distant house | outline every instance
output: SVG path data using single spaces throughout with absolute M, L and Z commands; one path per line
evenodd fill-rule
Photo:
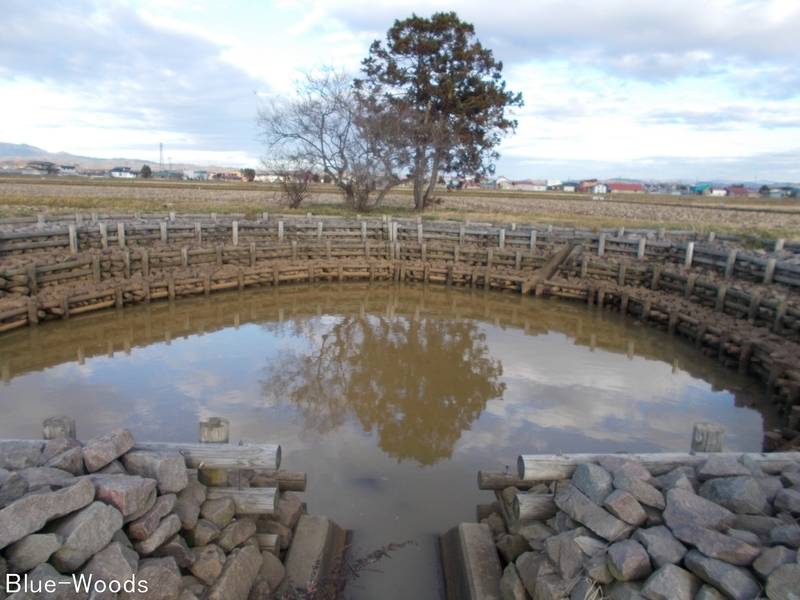
M 601 183 L 597 183 L 590 188 L 589 189 L 590 193 L 597 194 L 604 194 L 608 192 L 608 185 Z
M 725 188 L 713 187 L 709 187 L 707 195 L 715 197 L 722 197 L 727 196 L 728 192 Z
M 728 196 L 737 197 L 747 197 L 752 193 L 749 189 L 743 186 L 731 186 L 726 188 L 727 194 Z
M 204 181 L 208 179 L 208 172 L 204 170 L 194 170 L 192 171 L 186 171 L 183 175 L 185 180 L 200 180 Z
M 75 166 L 65 165 L 58 166 L 58 171 L 59 175 L 66 176 L 74 176 L 78 174 Z
M 129 179 L 136 178 L 138 174 L 134 171 L 131 171 L 130 167 L 115 167 L 109 171 L 109 176 L 113 178 L 120 178 Z
M 616 182 L 605 182 L 609 192 L 614 193 L 644 193 L 644 185 L 640 183 Z
M 528 180 L 513 181 L 514 189 L 521 191 L 546 191 L 547 187 L 544 181 L 527 179 Z
M 697 184 L 691 188 L 692 192 L 697 195 L 710 195 L 710 191 L 711 184 Z
M 598 179 L 590 179 L 588 180 L 584 180 L 580 182 L 578 186 L 577 191 L 584 193 L 591 192 L 591 189 L 598 184 Z
M 54 163 L 45 161 L 33 161 L 28 163 L 21 169 L 20 173 L 24 175 L 47 175 L 56 173 L 58 168 Z
M 507 178 L 503 176 L 499 176 L 494 182 L 494 187 L 497 189 L 511 189 L 514 187 L 512 181 Z
M 579 184 L 575 182 L 564 182 L 562 189 L 562 191 L 567 192 L 575 192 Z

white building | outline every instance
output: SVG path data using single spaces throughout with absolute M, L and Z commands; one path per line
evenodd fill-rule
M 109 175 L 113 178 L 136 178 L 138 173 L 131 171 L 129 167 L 115 167 L 109 171 Z

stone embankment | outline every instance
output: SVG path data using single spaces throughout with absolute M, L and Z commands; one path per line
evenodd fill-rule
M 136 444 L 129 430 L 120 430 L 84 443 L 67 436 L 42 441 L 0 441 L 0 598 L 19 600 L 42 598 L 61 600 L 111 599 L 184 600 L 266 600 L 277 590 L 305 588 L 327 575 L 332 563 L 340 559 L 345 531 L 324 517 L 307 516 L 305 506 L 293 491 L 306 488 L 303 479 L 282 472 L 247 469 L 236 471 L 221 471 L 187 468 L 189 457 L 197 453 L 205 457 L 200 465 L 214 466 L 215 453 L 223 454 L 228 445 L 212 444 L 179 446 Z M 254 447 L 234 447 L 229 452 L 246 453 Z
M 464 523 L 441 536 L 448 599 L 490 597 L 506 600 L 590 600 L 595 598 L 665 600 L 750 600 L 767 597 L 771 600 L 792 600 L 800 590 L 800 453 L 762 455 L 696 454 L 692 455 L 588 455 L 556 457 L 523 456 L 521 478 L 504 477 L 518 484 L 497 491 L 497 503 L 478 506 L 479 524 Z M 494 475 L 494 488 L 502 487 L 503 474 Z

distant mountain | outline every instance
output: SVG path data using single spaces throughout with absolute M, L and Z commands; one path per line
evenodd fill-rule
M 48 151 L 43 149 L 26 144 L 13 144 L 0 142 L 0 158 L 34 157 L 42 156 L 50 154 Z

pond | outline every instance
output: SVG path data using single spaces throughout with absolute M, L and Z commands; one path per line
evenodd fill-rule
M 367 283 L 280 287 L 222 294 L 80 316 L 0 335 L 0 438 L 40 438 L 42 420 L 62 413 L 76 418 L 78 436 L 83 440 L 126 426 L 139 441 L 197 442 L 198 421 L 216 415 L 231 420 L 231 442 L 282 444 L 285 470 L 308 472 L 309 486 L 303 496 L 311 514 L 327 515 L 352 532 L 353 549 L 366 553 L 391 542 L 413 539 L 419 547 L 407 547 L 377 565 L 383 573 L 367 573 L 350 592 L 352 598 L 439 598 L 436 535 L 463 521 L 474 521 L 476 504 L 494 501 L 493 494 L 476 489 L 477 470 L 513 472 L 520 453 L 688 451 L 693 423 L 710 420 L 727 427 L 726 450 L 759 452 L 763 433 L 779 420 L 758 381 L 746 378 L 699 354 L 688 340 L 637 326 L 632 318 L 578 303 L 479 290 L 407 284 Z

